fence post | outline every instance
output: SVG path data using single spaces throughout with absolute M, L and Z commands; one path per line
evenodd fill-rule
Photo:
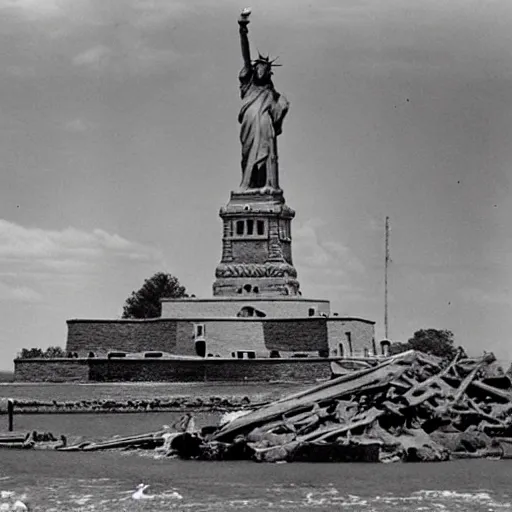
M 14 402 L 12 399 L 8 399 L 7 402 L 8 423 L 8 431 L 11 432 L 13 431 L 13 424 L 14 406 Z

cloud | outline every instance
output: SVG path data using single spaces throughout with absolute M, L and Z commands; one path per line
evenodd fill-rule
M 160 26 L 172 20 L 194 12 L 199 6 L 197 1 L 193 2 L 177 0 L 126 0 L 120 2 L 106 2 L 100 0 L 0 0 L 0 13 L 14 15 L 29 21 L 44 23 L 58 21 L 70 22 L 77 26 L 98 25 L 110 25 L 126 21 L 142 28 L 150 28 L 154 26 Z M 202 0 L 199 4 L 206 5 L 206 0 Z M 64 29 L 65 35 L 70 33 Z
M 183 1 L 155 0 L 134 0 L 132 4 L 132 8 L 135 14 L 134 21 L 134 25 L 143 29 L 148 29 L 157 28 L 162 26 L 168 24 L 169 20 L 175 20 L 185 16 L 189 15 L 195 11 L 200 7 L 198 2 Z
M 350 249 L 338 241 L 330 238 L 327 232 L 327 222 L 317 218 L 312 218 L 293 227 L 293 246 L 294 262 L 299 274 L 299 280 L 303 286 L 303 294 L 308 288 L 313 293 L 328 296 L 332 298 L 336 297 L 344 302 L 349 301 L 359 301 L 367 299 L 363 282 L 365 277 L 363 265 Z
M 53 32 L 56 23 L 68 22 L 78 26 L 83 26 L 93 21 L 97 21 L 98 11 L 100 11 L 93 0 L 0 0 L 0 15 L 9 15 L 33 23 L 38 23 L 39 26 L 47 26 Z
M 505 306 L 510 307 L 512 304 L 512 294 L 510 290 L 501 290 L 497 289 L 489 291 L 475 287 L 464 287 L 459 290 L 458 293 L 463 300 L 481 304 L 486 304 L 490 306 Z
M 45 19 L 57 17 L 63 14 L 63 10 L 64 2 L 61 0 L 0 0 L 0 10 L 16 12 L 20 13 L 32 19 L 42 18 Z
M 13 77 L 20 78 L 32 78 L 36 76 L 36 72 L 33 66 L 23 66 L 13 65 L 5 67 L 5 73 Z
M 101 45 L 97 45 L 77 55 L 73 59 L 73 63 L 77 66 L 83 66 L 98 70 L 102 69 L 108 65 L 110 61 L 112 54 L 112 50 L 105 46 Z
M 299 255 L 300 264 L 307 269 L 339 276 L 344 275 L 350 272 L 355 272 L 359 273 L 363 271 L 363 266 L 348 247 L 335 240 L 323 240 L 321 233 L 321 229 L 325 226 L 325 222 L 319 219 L 313 218 L 295 227 L 293 239 L 294 241 L 294 254 Z
M 19 302 L 30 303 L 39 302 L 44 298 L 41 294 L 35 290 L 29 287 L 25 286 L 19 286 L 0 281 L 0 301 L 4 301 Z
M 177 60 L 180 56 L 173 48 L 162 49 L 153 47 L 146 42 L 141 35 L 135 31 L 130 31 L 116 42 L 116 47 L 112 48 L 102 45 L 96 45 L 76 55 L 71 59 L 74 65 L 85 70 L 92 70 L 96 72 L 108 72 L 112 74 L 138 74 L 161 70 L 167 65 Z
M 76 118 L 76 119 L 71 120 L 64 124 L 64 129 L 67 131 L 75 133 L 85 132 L 86 131 L 91 127 L 90 123 L 86 122 L 84 119 L 80 118 Z
M 72 272 L 94 272 L 97 266 L 119 262 L 154 262 L 161 261 L 162 257 L 158 250 L 128 240 L 116 234 L 112 234 L 100 229 L 96 229 L 91 232 L 70 228 L 59 231 L 24 227 L 8 221 L 0 219 L 0 266 L 7 272 L 14 270 L 24 277 L 29 275 L 40 276 L 40 274 L 49 273 L 56 275 Z

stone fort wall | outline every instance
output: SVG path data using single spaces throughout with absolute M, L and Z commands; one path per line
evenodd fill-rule
M 231 357 L 233 352 L 242 351 L 253 351 L 257 357 L 269 357 L 271 351 L 278 351 L 290 356 L 293 352 L 323 353 L 336 356 L 333 352 L 342 343 L 346 345 L 347 332 L 351 333 L 353 353 L 362 353 L 365 347 L 371 350 L 374 333 L 374 323 L 358 319 L 311 317 L 302 319 L 230 318 L 218 318 L 174 319 L 162 318 L 150 320 L 69 320 L 66 351 L 75 352 L 81 357 L 87 357 L 91 351 L 98 357 L 104 357 L 110 352 L 122 351 L 127 353 L 157 351 L 171 354 L 193 356 L 197 355 L 195 344 L 198 326 L 202 329 L 202 333 L 206 346 L 206 354 L 226 358 Z M 344 347 L 344 356 L 351 355 L 348 346 Z
M 374 322 L 354 318 L 330 317 L 312 317 L 285 319 L 247 318 L 215 318 L 177 319 L 163 318 L 148 320 L 68 320 L 67 352 L 77 352 L 80 358 L 64 359 L 15 359 L 15 380 L 29 382 L 71 382 L 172 381 L 190 382 L 197 381 L 261 381 L 284 380 L 310 381 L 331 377 L 330 360 L 319 355 L 336 357 L 335 351 L 341 343 L 344 347 L 344 356 L 351 356 L 346 340 L 347 333 L 351 334 L 353 355 L 360 355 L 366 347 L 371 354 L 374 334 Z M 128 358 L 118 359 L 106 359 L 109 352 L 139 353 L 157 351 L 176 355 L 197 356 L 195 345 L 198 325 L 202 327 L 207 353 L 217 357 L 199 358 L 192 360 Z M 236 351 L 253 351 L 257 359 L 237 359 L 232 357 Z M 269 359 L 271 350 L 280 352 L 281 359 Z M 289 359 L 294 353 L 305 353 L 310 357 Z M 89 352 L 94 352 L 94 358 L 88 358 Z
M 134 352 L 157 351 L 175 353 L 177 334 L 177 322 L 159 319 L 149 320 L 67 320 L 68 330 L 66 352 L 76 352 L 80 356 L 86 357 L 90 352 L 94 352 L 97 356 L 105 355 L 109 352 L 114 351 Z
M 235 298 L 226 297 L 207 299 L 188 298 L 184 299 L 162 299 L 162 318 L 199 318 L 236 317 L 240 310 L 244 307 L 250 306 L 264 313 L 269 318 L 301 318 L 308 317 L 310 308 L 316 309 L 317 314 L 330 314 L 330 301 L 290 297 L 291 298 L 281 297 L 275 299 L 269 298 L 260 298 L 254 296 Z
M 375 323 L 359 319 L 349 319 L 341 318 L 332 322 L 331 319 L 327 322 L 328 334 L 329 353 L 330 357 L 348 357 L 353 356 L 362 357 L 365 355 L 377 355 L 378 347 L 375 346 Z M 350 334 L 350 344 L 348 334 Z
M 41 359 L 15 359 L 15 380 L 19 382 L 124 382 L 128 381 L 175 382 L 222 382 L 231 382 L 250 381 L 254 382 L 285 381 L 313 382 L 318 379 L 326 379 L 331 376 L 330 361 L 325 359 L 289 360 L 281 359 L 253 360 L 232 359 L 171 360 L 119 359 L 96 359 L 53 360 Z

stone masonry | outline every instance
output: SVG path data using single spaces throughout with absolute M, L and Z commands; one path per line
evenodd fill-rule
M 232 192 L 229 203 L 219 211 L 223 224 L 222 257 L 215 274 L 216 280 L 213 285 L 213 295 L 221 297 L 234 297 L 246 295 L 270 297 L 295 296 L 300 294 L 296 270 L 293 266 L 291 244 L 291 222 L 295 215 L 294 211 L 286 205 L 282 191 L 275 191 L 265 194 L 253 192 Z

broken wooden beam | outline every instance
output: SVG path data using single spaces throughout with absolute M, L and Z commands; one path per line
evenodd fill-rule
M 341 398 L 376 385 L 381 386 L 383 381 L 390 382 L 401 376 L 407 370 L 407 365 L 401 364 L 400 358 L 395 358 L 373 368 L 357 372 L 351 377 L 341 377 L 315 387 L 308 392 L 304 392 L 292 395 L 234 420 L 212 435 L 212 440 L 227 440 L 237 435 L 248 431 L 267 422 L 273 421 L 286 413 L 298 410 L 306 406 Z M 414 360 L 414 354 L 404 353 L 403 361 L 409 361 Z
M 504 402 L 512 402 L 512 394 L 509 392 L 489 385 L 482 382 L 478 380 L 474 380 L 471 384 L 471 388 L 476 388 L 487 393 L 487 394 Z

